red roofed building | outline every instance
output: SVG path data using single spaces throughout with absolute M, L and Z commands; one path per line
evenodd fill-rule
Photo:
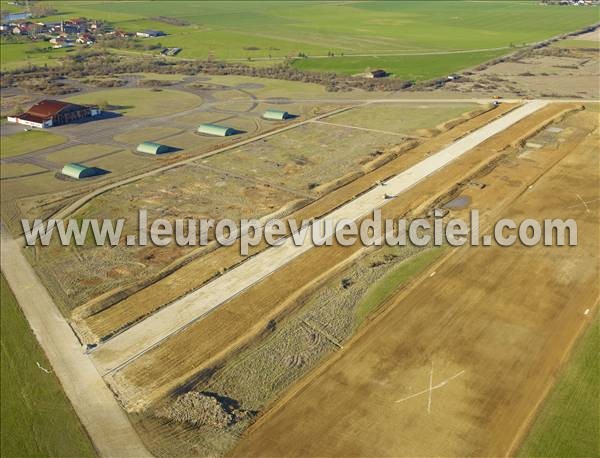
M 43 100 L 32 106 L 27 112 L 17 116 L 7 118 L 7 121 L 39 128 L 45 128 L 68 123 L 99 115 L 101 111 L 97 106 L 91 105 L 81 105 L 54 100 Z

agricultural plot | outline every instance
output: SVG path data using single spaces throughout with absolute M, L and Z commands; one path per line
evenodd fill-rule
M 299 70 L 325 72 L 334 70 L 338 73 L 352 75 L 364 73 L 368 69 L 383 69 L 393 77 L 398 77 L 404 80 L 415 81 L 423 81 L 446 76 L 470 68 L 508 53 L 509 49 L 453 53 L 437 53 L 433 56 L 429 53 L 412 55 L 408 53 L 396 56 L 355 57 L 351 56 L 324 58 L 326 57 L 298 59 L 293 62 L 293 66 Z
M 558 375 L 557 383 L 544 404 L 519 452 L 519 457 L 531 457 L 538 456 L 553 457 L 576 456 L 597 456 L 599 451 L 597 439 L 600 433 L 599 429 L 600 419 L 597 407 L 600 396 L 598 392 L 600 368 L 597 356 L 599 351 L 598 344 L 600 340 L 600 322 L 597 316 L 594 322 L 577 345 L 571 359 Z
M 3 456 L 67 456 L 96 457 L 96 452 L 69 401 L 62 390 L 60 383 L 52 372 L 51 367 L 30 328 L 3 275 L 0 286 L 2 310 L 1 321 L 1 341 L 2 345 L 1 372 L 2 380 L 1 402 L 2 426 L 1 430 L 2 452 Z
M 569 208 L 579 227 L 578 247 L 493 247 L 487 248 L 463 247 L 436 268 L 435 277 L 423 277 L 421 282 L 395 299 L 387 311 L 318 372 L 267 413 L 233 451 L 233 456 L 278 455 L 344 455 L 348 453 L 409 455 L 496 456 L 510 454 L 531 413 L 542 397 L 575 337 L 592 321 L 598 294 L 598 262 L 592 254 L 598 247 L 598 206 L 588 212 L 583 205 L 574 206 L 579 192 L 592 201 L 599 193 L 590 186 L 598 179 L 597 136 L 585 128 L 565 134 L 561 149 L 542 149 L 525 159 L 513 158 L 482 179 L 489 189 L 487 198 L 473 194 L 478 209 L 512 189 L 502 216 L 520 220 L 526 217 L 544 218 L 544 213 L 556 214 Z M 530 164 L 532 160 L 539 163 L 517 169 L 513 161 Z M 512 289 L 495 280 L 500 277 L 516 286 Z M 435 388 L 428 400 L 426 384 Z M 310 417 L 312 421 L 299 423 L 297 419 Z M 527 170 L 542 178 L 527 177 Z M 532 181 L 536 186 L 524 193 Z M 510 181 L 505 178 L 510 169 Z
M 2 36 L 0 43 L 0 61 L 2 70 L 9 70 L 21 68 L 28 65 L 41 65 L 56 66 L 61 64 L 61 59 L 68 55 L 68 52 L 74 50 L 65 48 L 59 49 L 54 49 L 46 42 L 33 42 L 27 41 L 9 42 Z M 2 8 L 4 12 L 4 4 Z
M 115 27 L 132 32 L 150 28 L 165 31 L 168 35 L 143 41 L 182 48 L 180 57 L 203 59 L 210 58 L 279 63 L 285 58 L 301 53 L 310 57 L 325 57 L 298 61 L 297 65 L 313 65 L 320 70 L 357 73 L 372 65 L 385 65 L 399 77 L 405 79 L 420 79 L 424 77 L 443 77 L 457 70 L 486 61 L 493 55 L 510 51 L 511 46 L 534 42 L 588 25 L 592 22 L 587 8 L 544 7 L 538 4 L 518 2 L 489 3 L 476 8 L 467 3 L 401 2 L 385 5 L 365 2 L 341 4 L 316 3 L 290 4 L 283 2 L 272 2 L 267 11 L 259 3 L 215 3 L 199 6 L 192 3 L 153 2 L 146 5 L 112 2 L 103 7 L 84 1 L 57 1 L 52 4 L 60 13 L 47 20 L 57 20 L 68 11 L 70 15 L 96 18 L 111 21 Z M 25 50 L 15 49 L 3 61 L 3 65 L 17 65 L 26 60 Z M 160 16 L 167 16 L 181 21 L 183 25 L 168 24 L 154 19 Z M 327 59 L 328 53 L 344 54 L 344 58 Z M 450 54 L 457 50 L 471 52 L 459 55 Z M 386 58 L 381 54 L 400 54 Z M 427 53 L 437 53 L 434 60 Z M 411 56 L 421 53 L 425 56 Z

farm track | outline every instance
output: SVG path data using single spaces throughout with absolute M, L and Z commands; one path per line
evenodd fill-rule
M 311 250 L 285 265 L 252 287 L 240 293 L 211 313 L 181 329 L 175 334 L 131 360 L 106 377 L 108 382 L 128 409 L 137 410 L 172 389 L 203 369 L 213 366 L 231 352 L 242 347 L 263 330 L 270 319 L 277 318 L 291 312 L 290 304 L 306 291 L 299 291 L 303 285 L 310 286 L 322 271 L 334 269 L 361 247 L 342 247 L 335 245 Z M 545 125 L 549 120 L 564 113 L 573 107 L 549 106 L 526 118 L 517 125 L 494 137 L 444 168 L 443 172 L 433 175 L 404 193 L 405 198 L 392 200 L 382 208 L 384 218 L 401 216 L 413 209 L 435 201 L 436 196 L 443 195 L 456 182 L 478 170 L 493 158 L 492 150 L 497 154 L 519 135 L 518 131 L 529 131 L 535 126 Z M 92 357 L 101 368 L 109 368 L 117 346 L 104 344 L 103 349 L 112 351 L 96 351 Z M 163 370 L 165 366 L 173 369 L 167 373 Z
M 84 320 L 76 318 L 80 316 L 86 318 L 89 313 L 85 310 L 90 306 L 85 304 L 74 312 L 75 326 L 81 330 L 81 337 L 92 342 L 124 328 L 163 306 L 196 289 L 212 279 L 221 269 L 228 270 L 250 258 L 240 255 L 239 241 L 230 247 L 222 247 L 192 260 L 169 275 L 131 295 L 115 305 Z M 397 158 L 335 190 L 293 213 L 288 217 L 299 220 L 321 217 L 358 195 L 373 187 L 376 182 L 384 180 L 406 169 L 421 160 L 427 155 L 515 108 L 514 104 L 504 104 L 493 110 L 487 111 L 462 123 L 416 147 L 400 154 Z M 255 255 L 267 248 L 267 244 L 263 242 L 256 247 L 250 247 L 250 257 Z
M 329 361 L 292 390 L 250 429 L 231 456 L 342 456 L 350 454 L 376 456 L 511 456 L 577 338 L 593 320 L 598 308 L 598 261 L 595 256 L 599 244 L 598 174 L 598 129 L 594 133 L 569 139 L 554 151 L 542 148 L 531 154 L 542 165 L 539 177 L 526 179 L 512 164 L 501 166 L 488 177 L 500 186 L 495 191 L 493 184 L 474 200 L 474 206 L 490 205 L 502 195 L 503 216 L 517 220 L 552 216 L 571 217 L 578 221 L 579 244 L 575 247 L 462 247 L 429 275 L 423 275 L 420 282 L 392 299 L 385 311 Z M 515 193 L 515 185 L 520 191 L 515 200 L 507 200 L 505 190 Z M 435 389 L 428 400 L 427 382 L 433 377 Z M 577 194 L 596 205 L 578 203 Z M 297 418 L 311 418 L 310 422 L 298 422 Z M 411 396 L 424 388 L 424 395 Z

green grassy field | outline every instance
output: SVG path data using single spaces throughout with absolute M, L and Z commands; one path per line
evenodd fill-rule
M 356 324 L 360 325 L 369 314 L 378 307 L 388 298 L 404 284 L 426 269 L 430 265 L 443 253 L 443 249 L 436 248 L 429 249 L 402 263 L 388 273 L 382 278 L 371 286 L 356 307 Z
M 51 45 L 46 42 L 31 42 L 27 41 L 9 42 L 4 39 L 0 40 L 0 61 L 2 70 L 6 70 L 31 65 L 59 65 L 60 59 L 66 55 L 68 49 L 51 49 Z
M 59 145 L 68 141 L 65 137 L 45 131 L 37 130 L 30 130 L 0 137 L 1 150 L 0 157 L 5 158 L 41 149 L 52 146 Z
M 599 413 L 600 359 L 598 359 L 600 338 L 600 322 L 597 317 L 594 322 L 578 344 L 570 361 L 564 369 L 555 387 L 543 407 L 519 453 L 520 457 L 600 457 L 599 428 L 600 422 Z
M 507 53 L 506 48 L 502 50 L 446 54 L 433 54 L 394 56 L 371 57 L 354 57 L 346 56 L 342 57 L 297 59 L 292 63 L 297 68 L 302 70 L 327 72 L 333 68 L 338 73 L 352 75 L 364 72 L 368 69 L 382 69 L 394 76 L 407 80 L 421 81 L 446 76 L 464 69 L 469 68 Z
M 48 374 L 37 367 L 37 362 L 44 368 L 51 368 L 42 350 L 39 346 L 3 276 L 1 276 L 0 293 L 2 312 L 0 321 L 1 327 L 1 415 L 2 419 L 1 438 L 1 456 L 6 457 L 89 457 L 96 456 L 92 445 L 72 407 L 62 390 L 59 381 L 52 373 Z
M 327 122 L 348 126 L 375 129 L 410 135 L 420 135 L 419 130 L 433 128 L 442 123 L 459 117 L 465 113 L 483 108 L 481 105 L 464 103 L 434 103 L 428 104 L 424 103 L 412 104 L 381 104 L 377 103 L 355 108 L 327 118 Z
M 162 115 L 168 115 L 189 109 L 200 105 L 202 100 L 199 96 L 190 93 L 165 89 L 157 91 L 150 89 L 143 89 L 113 89 L 70 97 L 68 100 L 72 102 L 79 103 L 101 104 L 105 102 L 114 107 L 110 111 L 115 111 L 128 116 L 144 118 L 147 117 L 156 117 L 159 113 Z
M 352 2 L 272 1 L 267 5 L 255 1 L 233 2 L 199 2 L 177 1 L 129 2 L 94 2 L 79 0 L 50 2 L 60 14 L 45 20 L 58 20 L 62 17 L 83 16 L 110 21 L 115 27 L 134 32 L 151 27 L 165 31 L 169 35 L 147 40 L 183 48 L 179 58 L 205 58 L 211 55 L 218 59 L 276 58 L 293 57 L 302 52 L 310 57 L 327 56 L 329 52 L 373 56 L 381 54 L 444 52 L 460 50 L 479 51 L 462 55 L 415 56 L 392 58 L 372 58 L 310 60 L 302 64 L 316 70 L 339 71 L 349 73 L 363 70 L 367 66 L 383 66 L 403 79 L 420 79 L 445 75 L 464 67 L 477 64 L 503 52 L 509 52 L 511 46 L 537 41 L 596 22 L 590 8 L 543 7 L 536 2 L 510 1 L 495 2 L 417 1 L 385 2 Z M 25 56 L 19 56 L 19 49 L 13 49 L 3 60 L 3 65 L 17 65 Z M 182 26 L 156 21 L 157 16 L 167 16 L 187 21 L 188 25 Z

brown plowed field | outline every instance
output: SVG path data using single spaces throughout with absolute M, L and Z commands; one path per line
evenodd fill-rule
M 78 318 L 90 315 L 85 310 L 85 305 L 74 312 L 73 316 L 75 327 L 79 329 L 80 338 L 87 342 L 95 342 L 139 320 L 161 307 L 198 288 L 223 271 L 247 259 L 240 254 L 239 244 L 235 244 L 230 247 L 221 247 L 195 259 L 174 272 L 110 307 L 84 319 Z M 516 104 L 503 104 L 498 107 L 466 121 L 415 148 L 399 154 L 399 157 L 366 174 L 293 213 L 290 217 L 298 220 L 322 216 L 373 186 L 375 182 L 399 173 L 423 159 L 426 154 L 437 151 L 448 144 L 515 108 Z M 251 255 L 262 251 L 267 245 L 262 244 L 250 248 Z
M 397 296 L 381 315 L 323 367 L 297 387 L 261 418 L 233 452 L 234 456 L 504 456 L 513 450 L 575 339 L 596 314 L 599 295 L 597 254 L 600 247 L 598 133 L 596 124 L 594 135 L 575 135 L 557 147 L 566 155 L 538 179 L 531 182 L 500 216 L 518 221 L 528 218 L 574 218 L 578 225 L 578 247 L 523 247 L 462 247 L 411 289 Z M 505 181 L 507 189 L 519 182 L 519 169 L 497 168 L 496 181 Z M 553 152 L 544 148 L 524 153 L 522 162 Z M 579 126 L 590 126 L 588 113 L 578 113 Z M 473 206 L 490 205 L 490 196 L 474 200 Z
M 239 348 L 263 330 L 270 319 L 289 312 L 294 301 L 325 272 L 330 271 L 339 266 L 360 248 L 358 244 L 351 247 L 341 247 L 336 245 L 311 250 L 290 263 L 261 282 L 220 307 L 212 313 L 168 339 L 160 345 L 150 350 L 115 373 L 108 376 L 107 380 L 128 409 L 138 409 L 191 378 L 201 370 L 209 368 L 231 351 Z M 435 200 L 449 191 L 460 181 L 494 159 L 508 144 L 512 143 L 525 132 L 531 132 L 567 110 L 574 109 L 573 105 L 555 104 L 544 108 L 492 138 L 440 171 L 403 194 L 402 199 L 394 199 L 383 208 L 383 217 L 397 217 Z

